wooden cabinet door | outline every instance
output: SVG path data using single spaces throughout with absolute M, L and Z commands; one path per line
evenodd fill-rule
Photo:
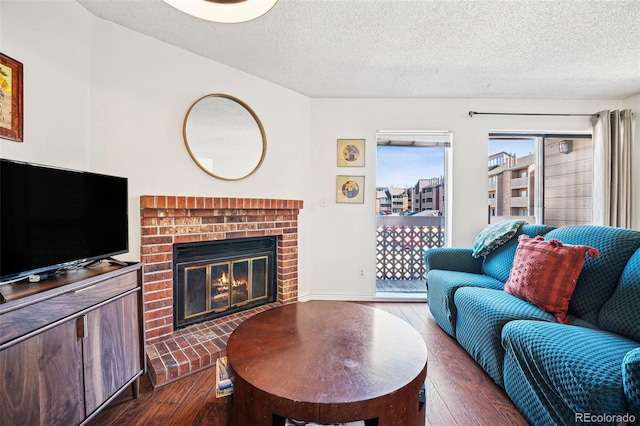
M 136 292 L 115 300 L 107 304 L 87 313 L 87 332 L 84 341 L 85 386 L 86 410 L 88 416 L 132 378 L 141 371 L 140 326 L 138 308 L 140 293 Z
M 0 351 L 0 425 L 77 425 L 85 418 L 82 371 L 82 342 L 77 336 L 76 320 L 70 320 L 31 338 Z

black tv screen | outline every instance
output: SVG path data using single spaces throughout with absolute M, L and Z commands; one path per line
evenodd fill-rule
M 128 187 L 126 178 L 50 167 L 0 159 L 0 281 L 50 270 L 76 262 L 102 259 L 128 251 Z

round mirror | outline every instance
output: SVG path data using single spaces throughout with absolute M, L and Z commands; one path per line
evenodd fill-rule
M 184 139 L 188 152 L 196 163 L 207 173 L 217 178 L 227 180 L 237 180 L 247 177 L 255 172 L 263 162 L 266 152 L 266 136 L 260 120 L 252 110 L 242 101 L 232 96 L 221 94 L 211 94 L 198 99 L 188 110 L 184 120 L 183 133 Z

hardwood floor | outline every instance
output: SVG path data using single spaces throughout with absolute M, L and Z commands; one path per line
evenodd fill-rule
M 506 395 L 455 341 L 438 327 L 424 302 L 376 302 L 365 304 L 391 313 L 409 322 L 422 336 L 428 348 L 429 356 L 426 388 L 427 404 L 426 424 L 431 426 L 468 425 L 514 426 L 528 424 Z M 133 400 L 129 390 L 125 391 L 108 407 L 89 423 L 91 426 L 114 425 L 140 426 L 181 425 L 200 425 L 225 426 L 224 415 L 226 411 L 226 400 L 215 398 L 215 369 L 211 368 L 155 390 L 151 386 L 146 376 L 142 379 L 139 399 Z

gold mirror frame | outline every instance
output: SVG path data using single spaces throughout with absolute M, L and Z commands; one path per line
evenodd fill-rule
M 267 145 L 266 135 L 262 124 L 256 113 L 243 101 L 233 96 L 225 94 L 208 94 L 196 100 L 190 107 L 185 116 L 183 126 L 183 137 L 185 145 L 189 154 L 196 164 L 206 173 L 221 180 L 233 181 L 243 179 L 255 173 L 261 166 L 266 155 Z M 224 163 L 241 162 L 249 150 L 241 144 L 252 143 L 250 148 L 254 151 L 238 175 L 216 171 L 213 161 L 220 161 Z M 206 145 L 205 151 L 211 154 L 215 151 L 223 156 L 222 160 L 203 157 L 203 151 L 197 145 L 203 145 L 202 132 L 206 132 L 206 137 L 211 138 L 216 146 Z M 223 113 L 219 116 L 211 115 L 203 116 L 199 107 L 206 111 L 218 107 Z M 224 116 L 225 107 L 228 115 L 228 108 L 234 109 L 235 116 Z M 224 99 L 223 104 L 213 105 L 210 100 Z M 230 137 L 224 141 L 214 140 L 218 135 Z M 250 132 L 251 141 L 247 141 L 242 133 Z M 257 143 L 258 136 L 261 142 L 259 156 L 257 150 Z M 255 123 L 257 132 L 253 133 L 251 118 Z M 193 140 L 194 133 L 200 133 L 198 141 Z M 228 122 L 221 121 L 228 118 L 234 118 Z M 192 141 L 190 144 L 188 133 L 191 133 Z M 208 166 L 202 162 L 208 162 L 212 164 Z M 245 126 L 238 130 L 237 125 Z M 249 113 L 245 116 L 241 116 L 245 112 Z M 192 120 L 198 120 L 195 124 Z M 192 121 L 190 126 L 190 117 Z

